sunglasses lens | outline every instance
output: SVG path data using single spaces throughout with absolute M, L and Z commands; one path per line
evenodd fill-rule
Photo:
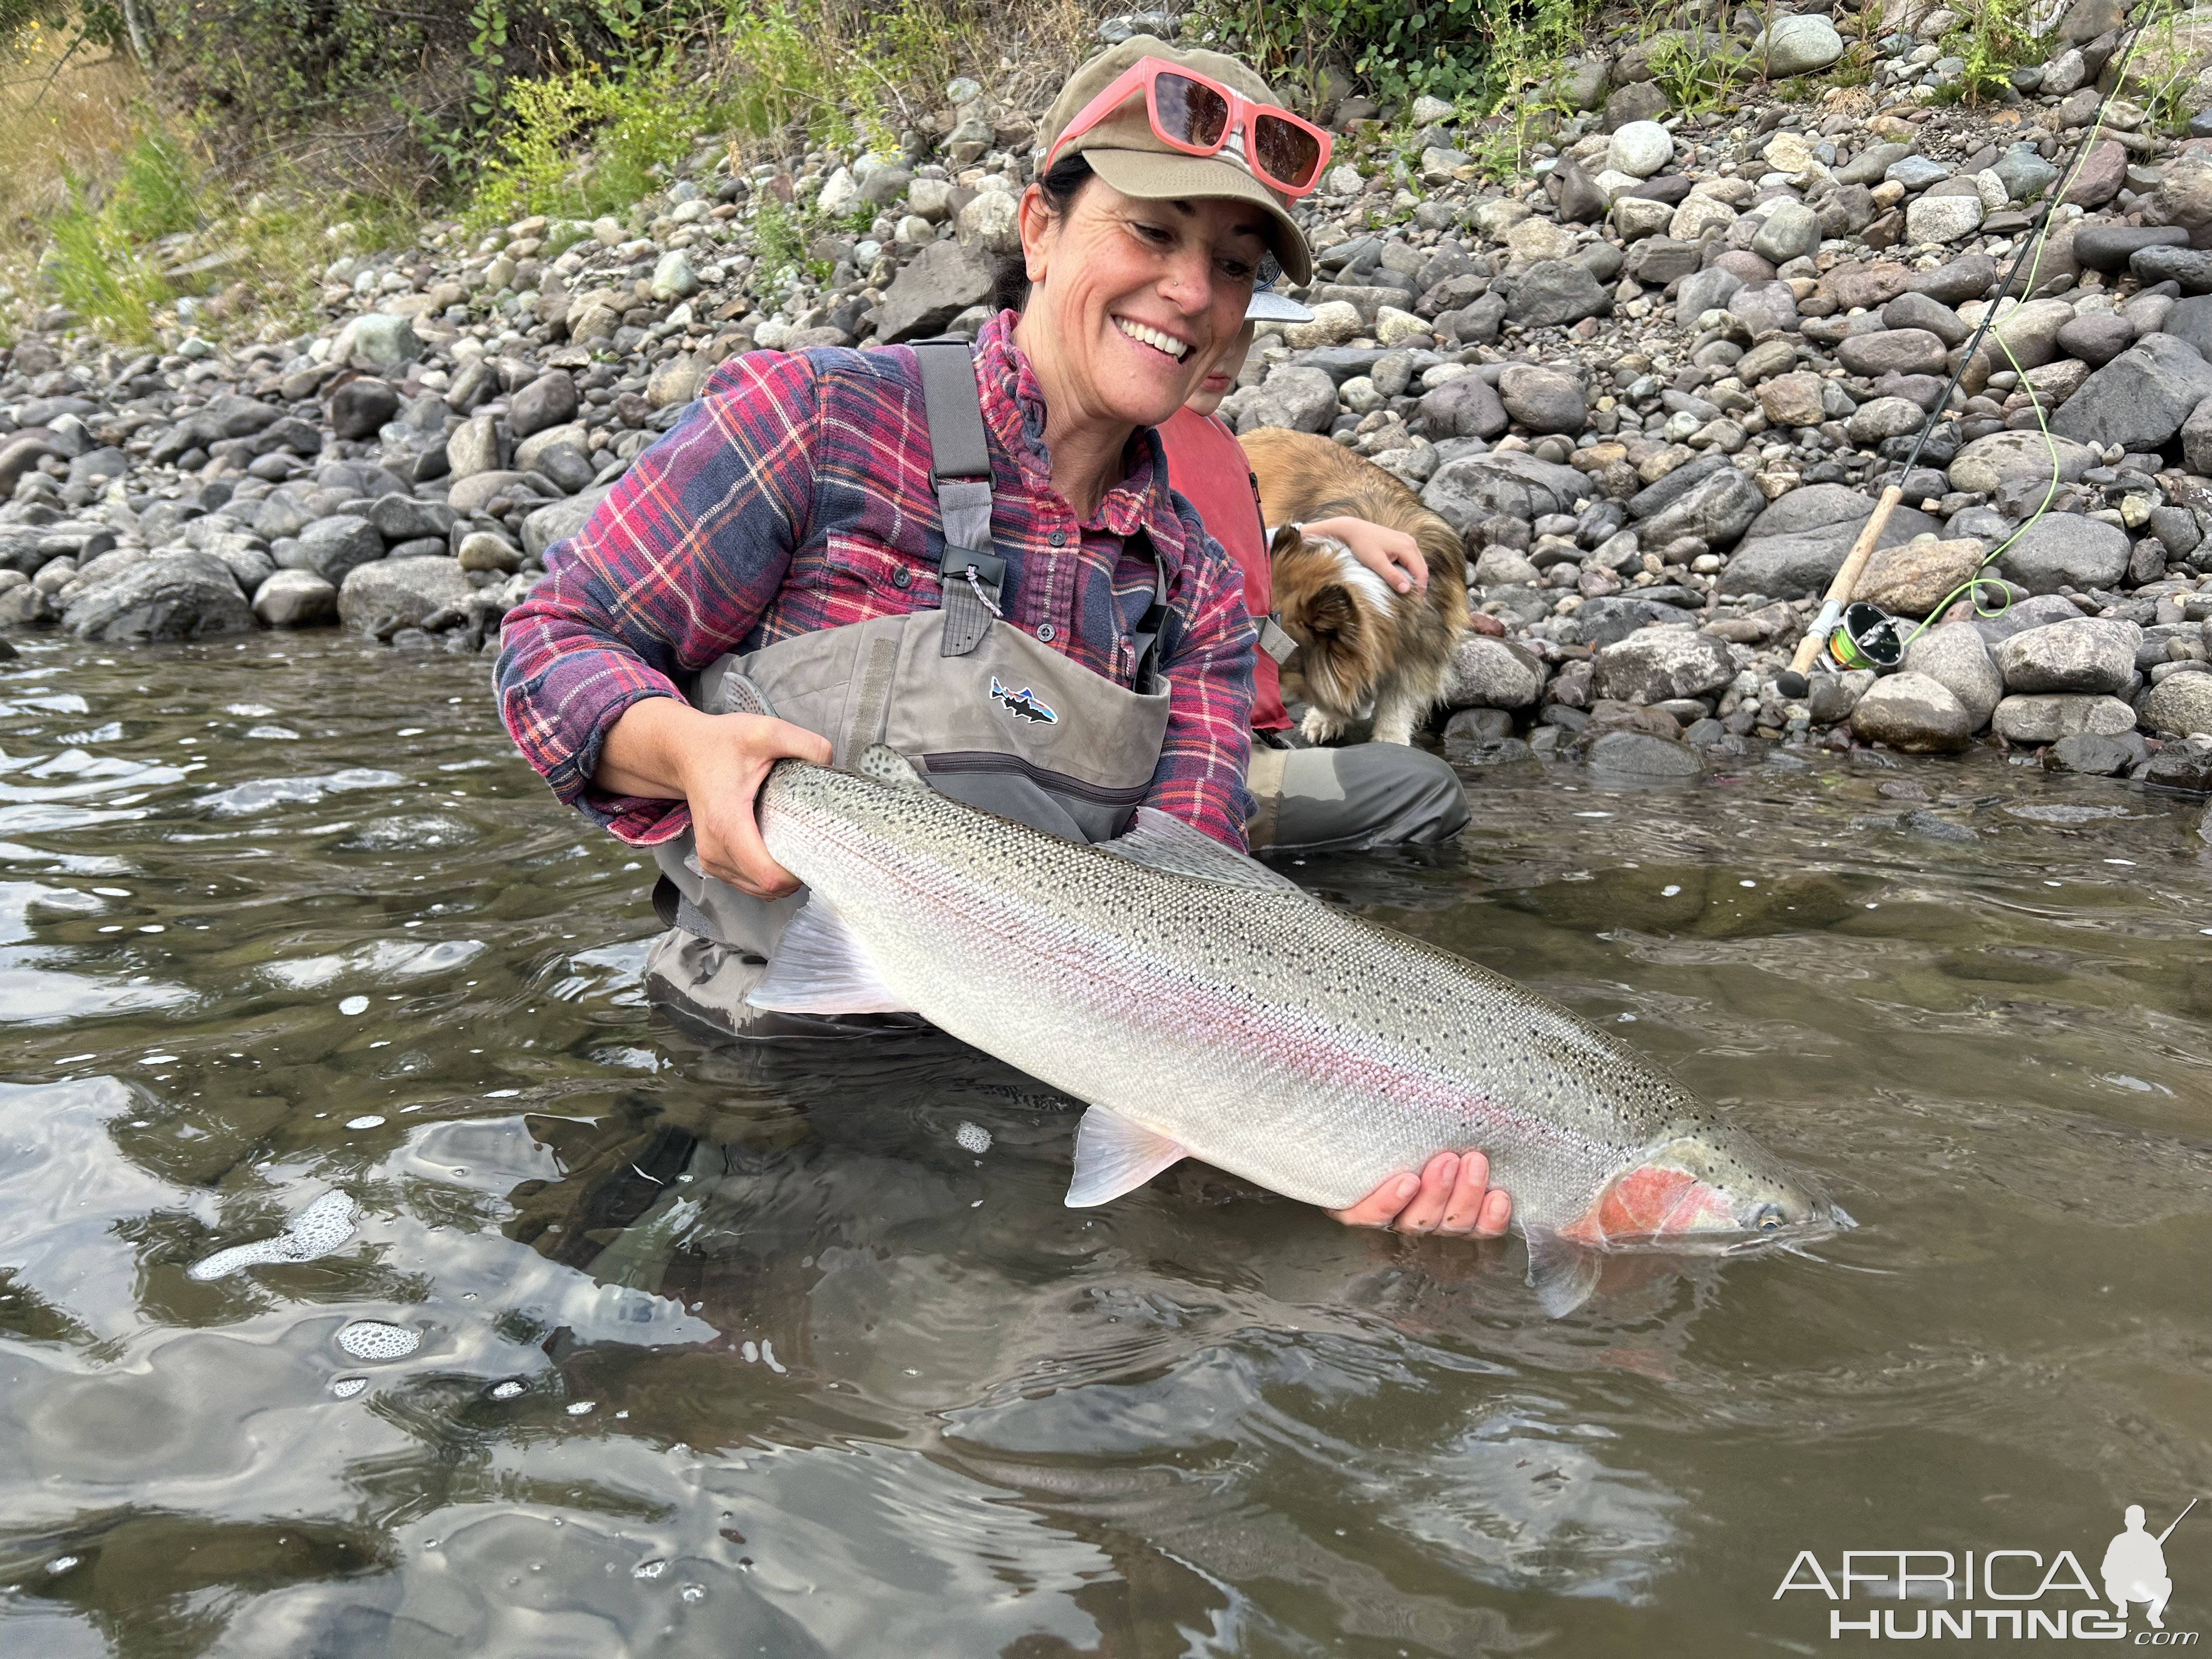
M 1217 146 L 1223 139 L 1230 111 L 1226 101 L 1212 88 L 1180 76 L 1159 74 L 1155 83 L 1156 103 L 1162 125 L 1170 137 L 1196 146 Z
M 1302 188 L 1311 183 L 1320 164 L 1321 150 L 1317 139 L 1304 129 L 1280 117 L 1259 115 L 1253 124 L 1257 158 L 1261 167 L 1273 178 L 1293 187 Z

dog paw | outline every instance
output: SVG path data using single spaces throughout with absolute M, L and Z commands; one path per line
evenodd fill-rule
M 1301 720 L 1300 732 L 1309 744 L 1318 746 L 1333 743 L 1340 734 L 1344 728 L 1340 724 L 1323 715 L 1316 710 L 1310 709 Z

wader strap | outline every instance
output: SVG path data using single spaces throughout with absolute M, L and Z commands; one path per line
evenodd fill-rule
M 932 450 L 932 478 L 938 498 L 945 550 L 939 569 L 945 621 L 940 654 L 951 656 L 971 653 L 1005 605 L 1006 562 L 993 550 L 991 461 L 969 343 L 957 338 L 917 342 L 914 347 L 922 383 L 925 416 Z
M 1168 616 L 1165 569 L 1145 531 L 1139 530 L 1134 533 L 1145 538 L 1145 551 L 1152 557 L 1155 573 L 1153 596 L 1132 637 L 1133 661 L 1132 689 L 1143 695 L 1152 695 L 1162 689 L 1158 683 L 1158 659 L 1159 638 Z
M 1298 650 L 1298 641 L 1281 626 L 1276 616 L 1273 613 L 1253 617 L 1258 631 L 1257 647 L 1279 666 Z
M 1261 745 L 1255 740 L 1248 766 L 1247 786 L 1255 807 L 1248 829 L 1248 843 L 1255 851 L 1273 845 L 1278 839 L 1288 750 Z

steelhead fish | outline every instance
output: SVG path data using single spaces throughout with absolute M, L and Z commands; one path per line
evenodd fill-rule
M 750 1002 L 787 1013 L 908 1012 L 1089 1103 L 1078 1133 L 1068 1206 L 1103 1204 L 1192 1156 L 1297 1200 L 1339 1209 L 1443 1150 L 1485 1152 L 1529 1246 L 1531 1279 L 1549 1311 L 1569 1311 L 1595 1287 L 1598 1250 L 1633 1248 L 1717 1251 L 1827 1232 L 1852 1224 L 1839 1208 L 1627 1047 L 1510 981 L 1402 933 L 1330 908 L 1276 873 L 1168 815 L 1142 808 L 1127 835 L 1100 846 L 1063 841 L 937 794 L 894 750 L 867 750 L 857 774 L 781 761 L 761 790 L 757 814 L 767 849 L 811 890 Z

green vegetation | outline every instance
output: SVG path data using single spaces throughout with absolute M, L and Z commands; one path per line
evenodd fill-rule
M 2012 70 L 2024 64 L 2041 62 L 2047 52 L 2048 42 L 2030 34 L 2027 24 L 2028 0 L 1961 0 L 1965 21 L 1940 42 L 1945 54 L 1962 58 L 1966 65 L 1947 89 L 1948 100 L 1976 105 L 2003 98 Z
M 1320 102 L 1323 65 L 1342 61 L 1388 104 L 1425 94 L 1486 111 L 1531 81 L 1540 81 L 1580 40 L 1591 8 L 1577 0 L 1431 0 L 1409 5 L 1393 0 L 1304 0 L 1300 5 L 1270 4 L 1270 0 L 1205 0 L 1194 21 L 1219 32 L 1233 47 L 1243 50 L 1270 80 L 1304 87 L 1309 102 Z

